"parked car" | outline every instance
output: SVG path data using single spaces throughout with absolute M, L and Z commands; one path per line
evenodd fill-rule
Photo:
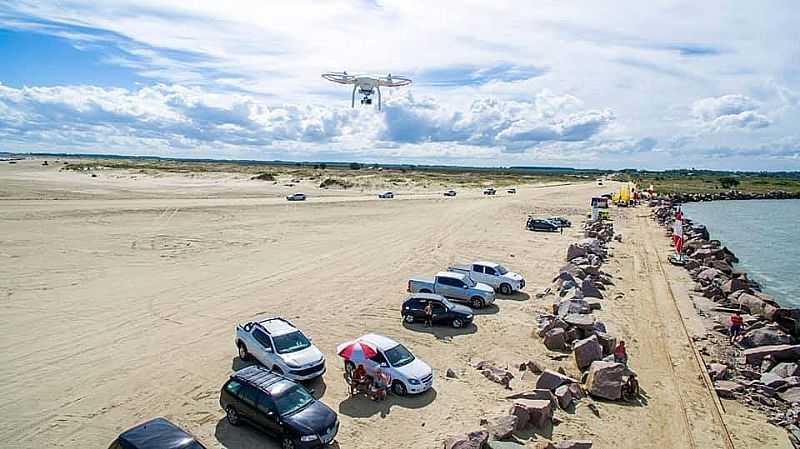
M 416 357 L 405 347 L 392 339 L 376 334 L 367 334 L 355 340 L 365 342 L 377 350 L 377 354 L 372 358 L 365 361 L 365 368 L 369 372 L 374 372 L 375 368 L 380 367 L 389 374 L 392 379 L 392 392 L 400 396 L 424 393 L 433 387 L 433 371 L 429 365 Z M 355 363 L 346 360 L 345 368 L 350 376 L 355 367 Z
M 303 193 L 295 193 L 293 194 L 288 196 L 285 198 L 289 201 L 305 201 L 307 196 Z
M 309 380 L 323 375 L 326 369 L 324 356 L 318 348 L 298 329 L 289 321 L 279 317 L 250 322 L 236 327 L 236 345 L 238 349 L 240 359 L 247 360 L 252 357 L 267 368 L 294 380 Z
M 339 425 L 337 414 L 330 408 L 318 400 L 300 384 L 257 365 L 253 365 L 233 373 L 221 389 L 220 398 L 220 405 L 225 412 L 228 423 L 234 426 L 247 423 L 267 432 L 280 440 L 282 449 L 311 449 L 322 448 L 333 441 L 338 431 Z
M 496 190 L 495 189 L 490 187 L 491 188 L 486 188 L 483 192 L 484 195 L 494 195 L 496 194 Z
M 509 295 L 516 291 L 521 291 L 525 285 L 525 281 L 521 274 L 509 271 L 504 267 L 496 262 L 477 261 L 469 265 L 455 265 L 448 267 L 448 271 L 458 273 L 462 273 L 468 275 L 472 280 L 486 284 L 505 295 Z
M 515 188 L 509 188 L 508 190 L 507 188 L 507 193 L 510 194 L 515 194 L 517 193 Z
M 433 324 L 439 324 L 450 325 L 455 328 L 460 328 L 471 323 L 473 320 L 474 316 L 471 310 L 463 305 L 455 304 L 440 295 L 429 293 L 415 293 L 408 297 L 404 302 L 401 309 L 401 313 L 404 321 L 410 324 L 416 321 L 425 321 L 425 308 L 429 302 L 433 310 L 432 321 Z
M 444 192 L 444 196 L 450 197 L 454 197 L 456 196 L 456 192 L 457 191 L 451 190 Z
M 494 302 L 495 298 L 494 290 L 491 286 L 481 283 L 476 282 L 464 273 L 440 272 L 432 279 L 415 278 L 409 279 L 407 290 L 413 293 L 436 293 L 451 299 L 469 304 L 473 308 L 482 308 Z
M 571 227 L 571 222 L 567 219 L 563 217 L 549 217 L 551 218 L 547 218 L 547 220 L 561 227 Z
M 191 435 L 165 418 L 158 417 L 136 426 L 120 434 L 117 439 L 112 442 L 108 449 L 206 449 L 206 447 L 198 441 Z
M 385 192 L 384 192 L 378 195 L 378 198 L 385 199 L 389 199 L 394 198 L 394 196 L 393 192 L 389 191 Z
M 560 230 L 558 225 L 545 219 L 541 219 L 529 218 L 526 226 L 528 230 L 535 231 L 550 231 L 557 232 Z

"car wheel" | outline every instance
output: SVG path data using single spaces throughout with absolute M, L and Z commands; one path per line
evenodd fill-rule
M 512 289 L 510 285 L 505 283 L 501 284 L 499 289 L 501 294 L 505 295 L 509 295 L 512 293 Z
M 484 307 L 484 300 L 481 298 L 476 296 L 471 299 L 471 306 L 476 309 L 479 309 Z
M 409 324 L 412 324 L 415 320 L 414 321 L 414 316 L 410 314 L 408 314 L 404 316 L 404 321 Z
M 396 395 L 401 396 L 405 396 L 407 393 L 407 389 L 403 382 L 397 380 L 393 382 L 392 386 L 392 390 Z
M 246 361 L 248 360 L 250 356 L 247 349 L 246 345 L 243 343 L 239 343 L 238 347 L 239 357 L 242 361 Z
M 454 319 L 452 322 L 452 326 L 455 328 L 460 328 L 464 325 L 463 324 L 462 320 L 458 319 Z
M 238 426 L 240 423 L 238 413 L 232 406 L 228 406 L 225 410 L 226 414 L 226 421 L 233 426 Z
M 287 437 L 283 437 L 281 441 L 281 448 L 284 449 L 293 449 L 295 448 L 295 444 L 293 440 L 291 438 Z

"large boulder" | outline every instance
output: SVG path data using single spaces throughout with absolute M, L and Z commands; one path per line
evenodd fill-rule
M 569 314 L 562 318 L 564 322 L 569 325 L 574 326 L 578 328 L 590 331 L 594 329 L 595 318 L 590 314 Z
M 786 386 L 787 382 L 784 378 L 774 373 L 768 372 L 762 374 L 758 382 L 774 390 L 778 390 L 785 386 Z
M 726 399 L 734 399 L 738 393 L 742 392 L 744 388 L 741 384 L 731 381 L 722 380 L 720 381 L 715 381 L 714 384 L 715 390 L 719 397 Z
M 503 416 L 494 418 L 488 421 L 486 428 L 494 438 L 502 440 L 505 439 L 510 438 L 517 427 L 518 417 L 514 415 Z
M 566 333 L 564 329 L 558 328 L 553 328 L 545 333 L 543 339 L 544 345 L 550 350 L 558 351 L 566 349 Z
M 800 386 L 795 386 L 797 387 L 792 387 L 787 389 L 782 392 L 777 393 L 778 397 L 782 400 L 789 403 L 800 403 Z
M 749 285 L 746 279 L 738 278 L 733 278 L 724 282 L 721 287 L 722 291 L 725 296 L 728 296 L 735 292 L 740 291 L 749 291 Z
M 760 328 L 753 329 L 745 333 L 740 343 L 747 348 L 751 348 L 760 346 L 790 344 L 788 345 L 795 344 L 795 338 L 785 332 L 776 324 L 770 323 Z
M 515 376 L 509 371 L 499 368 L 492 366 L 488 366 L 481 369 L 481 374 L 488 379 L 505 387 L 510 389 L 510 382 Z
M 570 274 L 574 278 L 578 278 L 583 279 L 586 275 L 582 268 L 581 268 L 575 263 L 568 263 L 559 269 L 559 273 L 566 273 Z
M 567 254 L 567 261 L 571 261 L 580 257 L 586 257 L 587 253 L 586 249 L 582 247 L 577 243 L 573 243 L 568 247 Z
M 554 305 L 555 312 L 559 317 L 564 317 L 571 313 L 582 314 L 586 314 L 591 313 L 592 309 L 586 301 L 582 299 L 572 298 L 574 299 L 565 299 Z
M 543 400 L 537 400 L 519 399 L 515 400 L 511 408 L 510 414 L 519 417 L 527 413 L 528 419 L 527 424 L 521 428 L 533 427 L 541 429 L 549 427 L 552 423 L 554 410 L 551 401 Z M 525 413 L 518 412 L 516 409 L 524 409 Z
M 589 393 L 594 396 L 611 400 L 617 400 L 621 398 L 623 379 L 623 375 L 625 370 L 625 366 L 619 363 L 603 361 L 593 361 L 590 366 L 586 382 L 586 388 Z
M 603 359 L 603 348 L 599 342 L 596 335 L 589 336 L 591 337 L 576 341 L 573 347 L 576 363 L 579 369 L 583 370 L 589 366 L 595 361 Z
M 760 364 L 765 357 L 770 356 L 777 362 L 794 362 L 800 359 L 800 345 L 785 345 L 773 345 L 756 347 L 744 350 L 743 353 L 746 363 L 753 365 Z
M 777 375 L 783 378 L 791 377 L 796 376 L 800 376 L 800 365 L 794 363 L 782 362 L 773 367 L 769 372 Z
M 605 332 L 599 331 L 595 331 L 595 335 L 603 350 L 603 356 L 608 355 L 612 353 L 615 348 L 617 343 L 617 339 L 609 334 Z
M 485 446 L 490 436 L 488 432 L 484 431 L 478 431 L 476 432 L 471 432 L 467 434 L 460 434 L 447 437 L 444 443 L 444 449 L 483 449 Z
M 552 370 L 546 369 L 537 380 L 536 387 L 538 389 L 553 391 L 561 385 L 578 382 L 576 380 Z
M 601 291 L 597 288 L 591 280 L 587 278 L 588 279 L 584 279 L 580 287 L 583 294 L 583 296 L 588 296 L 598 298 L 603 298 Z
M 573 407 L 579 399 L 583 397 L 583 391 L 579 384 L 576 383 L 572 384 L 567 384 L 559 386 L 555 391 L 555 396 L 558 402 L 558 404 L 562 409 L 567 410 Z
M 733 294 L 729 298 L 733 305 L 742 307 L 750 313 L 771 320 L 779 307 L 776 303 L 768 298 L 759 296 L 745 292 L 737 295 Z
M 697 278 L 701 283 L 708 284 L 712 282 L 716 279 L 722 276 L 722 272 L 717 269 L 713 268 L 706 268 L 700 272 L 697 276 Z
M 732 265 L 723 260 L 715 260 L 710 263 L 710 267 L 717 269 L 726 275 L 731 275 L 733 271 Z
M 728 366 L 723 364 L 717 363 L 712 363 L 708 365 L 708 374 L 712 380 L 723 380 L 727 377 L 728 371 Z

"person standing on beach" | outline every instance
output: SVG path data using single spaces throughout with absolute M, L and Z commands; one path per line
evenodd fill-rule
M 433 312 L 431 302 L 428 302 L 424 309 L 425 317 L 425 326 L 427 327 L 431 327 L 432 325 L 432 320 Z
M 737 339 L 740 335 L 742 331 L 743 325 L 743 319 L 739 312 L 737 312 L 730 317 L 730 329 L 729 327 L 730 342 L 731 344 L 735 343 Z

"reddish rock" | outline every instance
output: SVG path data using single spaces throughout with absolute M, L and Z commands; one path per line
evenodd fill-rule
M 779 361 L 793 362 L 800 359 L 800 345 L 772 345 L 768 346 L 764 346 L 747 349 L 743 352 L 747 364 L 760 364 L 765 357 L 772 356 L 774 360 Z
M 527 426 L 532 426 L 541 429 L 546 428 L 550 425 L 552 425 L 553 413 L 554 412 L 551 401 L 543 400 L 537 400 L 517 399 L 512 406 L 512 415 L 515 408 L 524 408 L 528 415 L 528 421 Z
M 558 387 L 564 384 L 572 383 L 576 383 L 576 380 L 552 370 L 546 369 L 540 376 L 537 381 L 536 386 L 537 389 L 543 389 L 553 391 Z
M 579 369 L 583 370 L 594 362 L 603 358 L 603 348 L 599 342 L 597 336 L 593 335 L 592 336 L 576 342 L 573 347 L 576 363 Z
M 485 431 L 478 431 L 476 432 L 472 432 L 468 434 L 460 434 L 448 437 L 444 443 L 444 449 L 483 449 L 485 446 L 489 438 L 489 433 Z
M 621 398 L 621 392 L 623 380 L 623 375 L 625 367 L 620 363 L 601 361 L 595 361 L 590 366 L 586 382 L 587 390 L 591 395 L 602 398 L 612 400 L 617 400 Z

